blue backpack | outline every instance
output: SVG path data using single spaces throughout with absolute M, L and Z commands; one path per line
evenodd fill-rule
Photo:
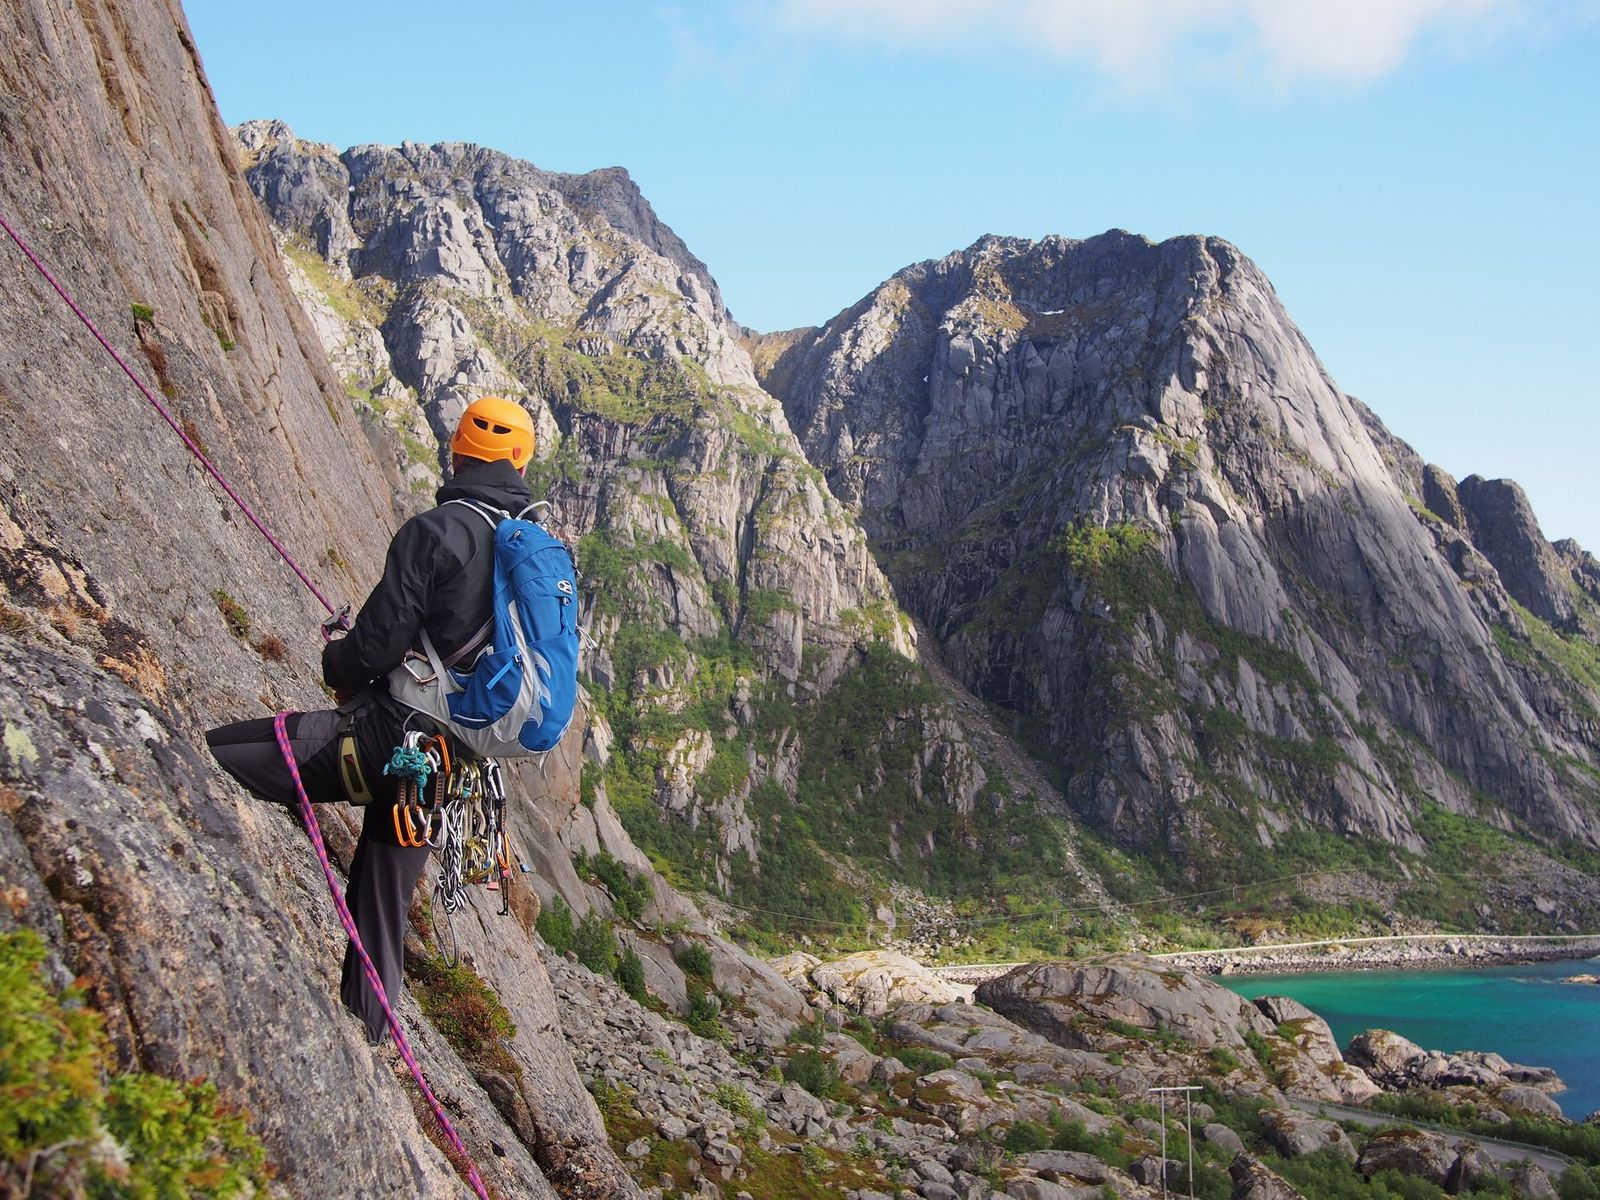
M 576 701 L 579 642 L 575 569 L 569 548 L 538 524 L 470 501 L 451 500 L 480 514 L 494 529 L 493 609 L 486 642 L 466 671 L 442 661 L 424 630 L 421 641 L 428 674 L 417 674 L 423 660 L 411 656 L 389 675 L 391 694 L 401 702 L 436 719 L 467 747 L 486 757 L 516 757 L 546 752 L 555 747 L 570 723 Z

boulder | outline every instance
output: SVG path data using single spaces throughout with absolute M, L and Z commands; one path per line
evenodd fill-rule
M 1415 1129 L 1384 1130 L 1371 1136 L 1363 1146 L 1357 1161 L 1357 1170 L 1369 1178 L 1383 1170 L 1396 1170 L 1403 1174 L 1418 1177 L 1443 1187 L 1457 1159 L 1457 1154 L 1443 1136 Z
M 1505 1172 L 1505 1177 L 1518 1200 L 1557 1200 L 1557 1192 L 1545 1171 L 1536 1165 L 1523 1162 L 1509 1166 Z
M 1168 967 L 1147 958 L 1129 955 L 1087 964 L 1043 963 L 1020 967 L 979 987 L 977 999 L 1020 1024 L 1068 1048 L 1093 1049 L 1081 1026 L 1082 1019 L 1116 1020 L 1154 1033 L 1158 1029 L 1169 1030 L 1201 1049 L 1222 1045 L 1245 1049 L 1244 1029 L 1264 1035 L 1274 1032 L 1274 1025 L 1246 1000 L 1200 976 Z
M 1225 1125 L 1209 1122 L 1202 1127 L 1201 1134 L 1203 1140 L 1233 1154 L 1238 1155 L 1244 1152 L 1243 1142 L 1237 1132 Z
M 1566 1118 L 1559 1104 L 1544 1092 L 1533 1087 L 1524 1085 L 1511 1085 L 1500 1088 L 1494 1092 L 1494 1098 L 1504 1108 L 1514 1113 L 1566 1122 Z
M 1411 1064 L 1427 1058 L 1427 1052 L 1411 1041 L 1391 1031 L 1374 1028 L 1354 1037 L 1344 1051 L 1344 1059 L 1352 1065 L 1361 1068 L 1373 1079 L 1384 1086 L 1402 1087 L 1409 1081 Z
M 1238 1153 L 1228 1168 L 1233 1185 L 1230 1200 L 1303 1200 L 1300 1193 L 1284 1180 L 1257 1160 L 1244 1153 Z
M 1444 1189 L 1453 1195 L 1477 1191 L 1484 1182 L 1499 1175 L 1499 1166 L 1477 1143 L 1464 1139 L 1457 1147 L 1457 1155 L 1444 1182 Z
M 869 1017 L 878 1017 L 903 1004 L 914 1003 L 944 1004 L 971 998 L 973 987 L 945 982 L 910 957 L 889 951 L 865 951 L 811 967 L 809 975 L 813 983 L 836 1002 Z
M 1076 1189 L 1051 1181 L 1035 1177 L 1019 1177 L 1008 1182 L 1004 1194 L 1017 1200 L 1078 1200 L 1078 1192 L 1083 1189 Z
M 1274 1108 L 1262 1109 L 1263 1131 L 1269 1143 L 1286 1157 L 1297 1157 L 1331 1147 L 1354 1163 L 1358 1155 L 1350 1139 L 1337 1123 L 1293 1110 Z
M 1057 1182 L 1062 1182 L 1063 1178 L 1085 1184 L 1104 1184 L 1112 1179 L 1111 1169 L 1099 1159 L 1087 1153 L 1053 1150 L 1031 1152 L 1018 1156 L 1017 1163 L 1024 1168 L 1038 1173 Z

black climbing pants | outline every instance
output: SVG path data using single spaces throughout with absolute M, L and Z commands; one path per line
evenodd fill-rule
M 348 727 L 355 735 L 363 774 L 374 801 L 365 806 L 362 829 L 349 872 L 346 900 L 361 938 L 389 997 L 397 999 L 403 980 L 403 944 L 412 892 L 426 865 L 428 849 L 399 846 L 393 825 L 394 782 L 381 773 L 388 752 L 403 736 L 404 713 L 365 696 L 338 710 L 320 710 L 288 716 L 285 730 L 309 798 L 316 803 L 347 801 L 340 757 L 341 732 Z M 260 799 L 299 809 L 293 782 L 278 746 L 271 717 L 224 725 L 206 733 L 209 749 L 225 770 Z M 346 948 L 340 994 L 344 1005 L 364 1022 L 370 1043 L 380 1044 L 387 1030 L 385 1016 L 352 945 Z

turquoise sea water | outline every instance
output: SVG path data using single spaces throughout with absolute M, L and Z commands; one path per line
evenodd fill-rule
M 1514 1062 L 1555 1068 L 1569 1089 L 1554 1096 L 1568 1116 L 1577 1120 L 1600 1107 L 1600 985 L 1563 983 L 1564 978 L 1578 973 L 1600 973 L 1600 960 L 1567 960 L 1524 965 L 1466 970 L 1380 971 L 1219 978 L 1215 981 L 1246 997 L 1277 994 L 1291 996 L 1327 1020 L 1342 1048 L 1355 1035 L 1373 1027 L 1390 1029 L 1428 1049 L 1495 1051 Z

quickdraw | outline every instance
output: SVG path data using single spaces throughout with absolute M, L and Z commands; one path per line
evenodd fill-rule
M 444 798 L 437 811 L 431 841 L 440 868 L 431 895 L 435 941 L 446 962 L 453 966 L 459 961 L 452 917 L 468 904 L 468 886 L 480 884 L 501 894 L 500 915 L 509 913 L 513 854 L 505 822 L 506 798 L 499 764 L 493 759 L 459 758 L 444 790 Z

